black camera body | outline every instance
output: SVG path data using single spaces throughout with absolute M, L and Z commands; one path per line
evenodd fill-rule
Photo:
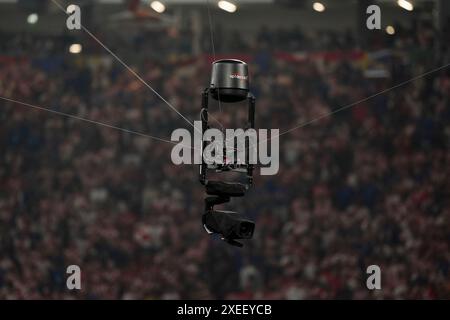
M 235 240 L 237 239 L 250 239 L 252 238 L 255 226 L 254 222 L 247 219 L 241 218 L 238 212 L 217 210 L 213 210 L 205 213 L 202 218 L 203 225 L 207 232 L 220 234 L 223 240 L 231 244 L 238 246 L 242 246 L 243 245 Z
M 223 240 L 230 244 L 237 246 L 242 247 L 242 243 L 235 241 L 238 239 L 251 239 L 255 228 L 254 222 L 243 217 L 239 213 L 232 211 L 218 210 L 214 210 L 214 205 L 222 204 L 230 201 L 230 197 L 228 195 L 233 194 L 237 196 L 242 189 L 243 184 L 235 183 L 225 183 L 225 187 L 224 190 L 228 191 L 227 196 L 220 192 L 218 192 L 219 186 L 224 186 L 221 182 L 215 181 L 212 183 L 214 186 L 214 192 L 207 188 L 207 193 L 216 195 L 205 198 L 205 212 L 202 217 L 202 222 L 205 229 L 208 233 L 216 233 L 221 235 Z

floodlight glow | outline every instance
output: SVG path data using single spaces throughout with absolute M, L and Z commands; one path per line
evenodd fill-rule
M 27 21 L 29 24 L 33 24 L 37 23 L 39 18 L 38 14 L 34 13 L 33 13 L 29 15 L 28 14 Z
M 313 5 L 313 9 L 318 12 L 322 12 L 325 11 L 325 7 L 322 3 L 318 2 L 315 2 Z
M 221 9 L 230 13 L 234 13 L 237 9 L 237 6 L 234 4 L 228 1 L 219 1 L 218 3 L 218 7 Z
M 73 44 L 69 47 L 69 52 L 73 54 L 77 54 L 81 53 L 82 49 L 82 45 L 77 43 Z
M 166 8 L 164 4 L 159 1 L 152 1 L 150 5 L 152 9 L 159 13 L 163 13 L 164 12 Z
M 412 11 L 414 10 L 414 6 L 413 5 L 410 1 L 404 0 L 398 0 L 397 3 L 399 6 L 408 11 Z
M 390 35 L 394 35 L 395 33 L 395 28 L 392 26 L 390 25 L 386 27 L 386 33 Z

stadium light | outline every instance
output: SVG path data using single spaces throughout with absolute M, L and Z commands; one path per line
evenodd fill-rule
M 414 6 L 413 5 L 410 1 L 404 0 L 398 0 L 397 3 L 400 7 L 408 11 L 412 11 L 414 10 Z
M 29 15 L 28 14 L 27 21 L 30 24 L 34 24 L 38 22 L 39 17 L 37 13 L 33 13 Z
M 163 13 L 166 9 L 165 5 L 159 1 L 152 1 L 150 5 L 152 9 L 158 13 Z
M 81 53 L 82 49 L 82 45 L 77 43 L 73 44 L 69 47 L 69 52 L 73 54 L 77 54 Z
M 389 25 L 386 27 L 386 33 L 390 35 L 394 35 L 395 33 L 395 28 L 393 26 Z
M 325 7 L 322 3 L 318 2 L 314 2 L 316 3 L 313 3 L 313 9 L 318 12 L 322 12 L 325 11 Z
M 234 4 L 228 1 L 223 1 L 225 0 L 218 2 L 218 7 L 221 9 L 230 13 L 234 13 L 237 9 L 237 6 Z

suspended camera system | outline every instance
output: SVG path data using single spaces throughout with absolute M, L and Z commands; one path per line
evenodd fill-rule
M 245 164 L 227 163 L 225 151 L 223 155 L 224 159 L 223 164 L 206 164 L 203 156 L 203 152 L 209 141 L 202 141 L 202 160 L 199 177 L 200 181 L 205 187 L 208 196 L 205 200 L 205 211 L 202 217 L 203 225 L 207 232 L 220 234 L 223 240 L 230 244 L 240 247 L 244 246 L 236 239 L 248 239 L 252 238 L 255 226 L 253 221 L 243 218 L 236 212 L 232 211 L 214 210 L 214 206 L 229 202 L 231 197 L 243 197 L 253 182 L 253 165 L 249 164 L 249 146 L 246 142 L 246 159 Z M 248 104 L 248 121 L 246 129 L 255 128 L 255 98 L 249 90 L 249 84 L 248 65 L 243 61 L 231 59 L 213 61 L 210 87 L 204 90 L 202 96 L 202 107 L 200 115 L 203 135 L 209 127 L 208 120 L 208 108 L 209 94 L 214 99 L 221 102 L 234 103 L 247 100 Z M 208 170 L 219 172 L 235 171 L 246 174 L 246 183 L 230 182 L 208 180 Z

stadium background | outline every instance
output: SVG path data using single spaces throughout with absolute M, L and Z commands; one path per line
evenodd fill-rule
M 450 299 L 449 116 L 450 71 L 446 68 L 280 137 L 280 170 L 277 176 L 257 176 L 248 197 L 232 201 L 232 209 L 256 219 L 256 235 L 239 250 L 205 234 L 200 222 L 204 197 L 195 166 L 174 166 L 170 160 L 171 145 L 0 100 L 0 299 L 204 299 L 221 298 L 324 299 Z M 213 0 L 209 1 L 216 58 L 240 58 L 250 63 L 251 88 L 257 98 L 257 127 L 286 130 L 448 63 L 450 26 L 447 1 L 416 1 L 412 12 L 399 8 L 395 1 L 375 1 L 382 9 L 382 30 L 369 32 L 365 27 L 367 1 L 322 1 L 327 8 L 322 14 L 313 10 L 310 1 L 238 1 L 238 10 L 233 14 L 221 11 Z M 67 31 L 64 16 L 50 1 L 0 1 L 0 96 L 167 139 L 174 129 L 188 125 L 83 31 Z M 208 83 L 213 52 L 206 1 L 166 1 L 166 12 L 158 14 L 145 3 L 137 7 L 123 1 L 71 1 L 82 6 L 82 24 L 128 64 L 177 109 L 191 120 L 198 119 L 201 91 Z M 214 115 L 223 125 L 232 127 L 245 117 L 245 109 L 214 106 Z M 78 264 L 82 270 L 82 291 L 68 291 L 65 284 L 67 265 Z M 365 287 L 367 265 L 378 264 L 382 271 L 382 290 L 370 291 Z M 76 55 L 69 50 L 74 43 L 82 44 L 82 51 Z M 386 25 L 394 27 L 395 34 L 386 34 Z M 29 17 L 37 12 L 38 21 Z

